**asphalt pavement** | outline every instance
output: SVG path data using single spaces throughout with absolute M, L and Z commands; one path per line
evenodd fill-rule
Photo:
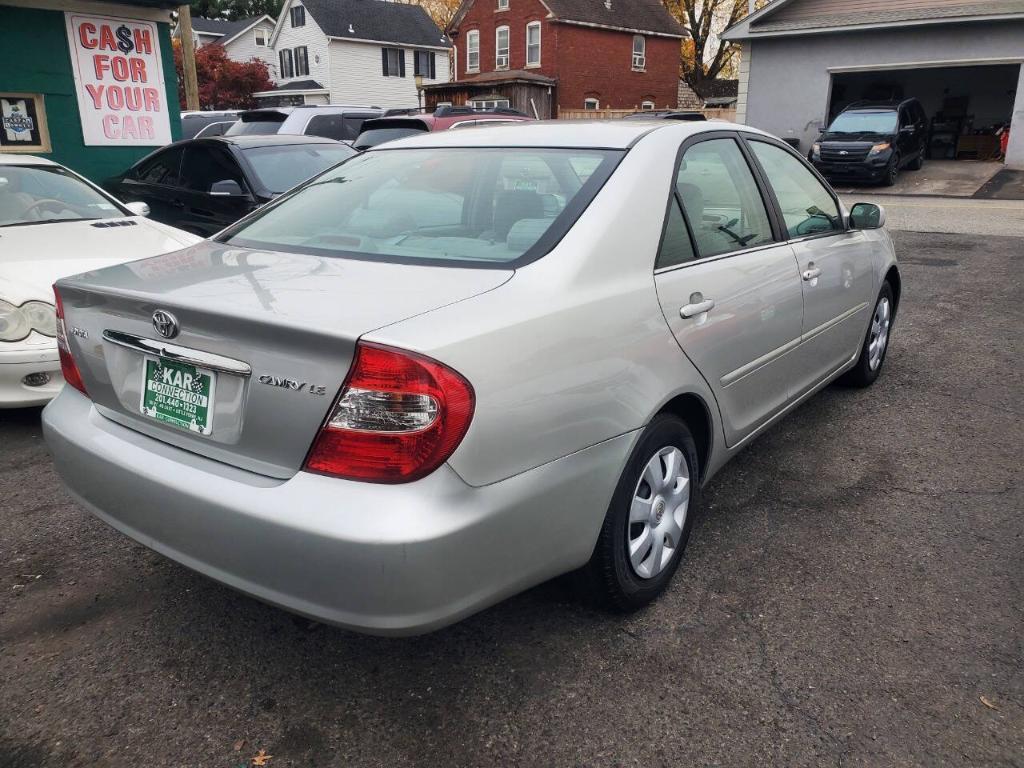
M 905 294 L 884 373 L 868 391 L 830 387 L 754 443 L 711 482 L 684 561 L 666 596 L 646 610 L 627 616 L 605 614 L 579 604 L 562 580 L 541 586 L 441 632 L 412 639 L 375 639 L 301 621 L 216 584 L 125 539 L 77 507 L 60 488 L 41 437 L 37 411 L 0 413 L 0 766 L 237 767 L 262 753 L 271 768 L 327 766 L 1024 766 L 1024 481 L 1022 477 L 1023 238 L 897 231 Z

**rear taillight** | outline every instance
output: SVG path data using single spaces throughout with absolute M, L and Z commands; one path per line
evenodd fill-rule
M 78 367 L 71 354 L 68 342 L 61 297 L 55 284 L 54 288 L 56 312 L 56 336 L 61 366 L 61 370 L 66 383 L 87 396 L 87 392 Z
M 410 352 L 372 344 L 359 343 L 351 373 L 326 423 L 312 446 L 305 467 L 309 471 L 356 480 L 384 483 L 400 483 L 419 479 L 433 471 L 452 454 L 466 433 L 474 410 L 474 395 L 471 385 L 459 373 L 432 359 Z

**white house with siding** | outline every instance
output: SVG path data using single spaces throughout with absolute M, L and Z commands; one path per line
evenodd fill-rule
M 373 105 L 388 108 L 406 108 L 419 106 L 418 77 L 420 85 L 449 82 L 450 42 L 422 7 L 381 0 L 286 0 L 271 37 L 271 44 L 276 60 L 275 91 L 255 94 L 265 105 L 325 104 Z
M 239 62 L 247 62 L 255 58 L 267 64 L 271 77 L 275 77 L 277 73 L 277 60 L 270 43 L 275 26 L 275 20 L 267 15 L 232 21 L 218 19 L 192 18 L 193 37 L 196 48 L 212 44 L 218 44 L 223 46 L 229 58 Z M 180 29 L 176 26 L 172 34 L 177 38 L 180 34 Z

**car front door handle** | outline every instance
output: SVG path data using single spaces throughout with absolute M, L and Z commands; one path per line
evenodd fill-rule
M 802 279 L 805 281 L 811 281 L 819 277 L 821 273 L 821 269 L 813 266 L 810 266 L 809 268 L 802 272 Z
M 707 312 L 714 308 L 715 302 L 710 299 L 702 300 L 684 305 L 680 310 L 680 316 L 683 318 L 690 318 Z M 692 302 L 694 297 L 690 297 Z

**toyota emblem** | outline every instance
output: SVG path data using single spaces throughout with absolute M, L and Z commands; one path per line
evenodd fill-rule
M 179 327 L 177 319 L 169 312 L 162 310 L 156 310 L 152 316 L 152 323 L 155 330 L 163 337 L 169 339 L 174 338 L 179 332 Z

